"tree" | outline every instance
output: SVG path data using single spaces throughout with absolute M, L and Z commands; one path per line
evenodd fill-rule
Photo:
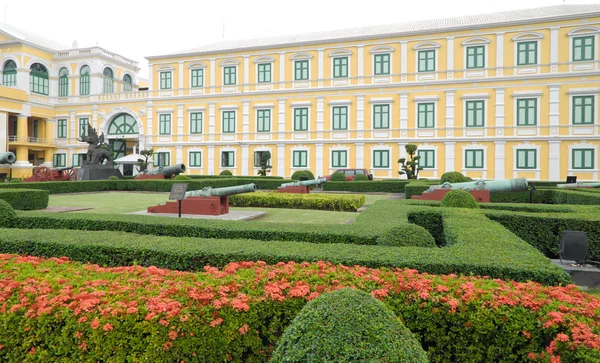
M 407 179 L 417 179 L 419 170 L 422 170 L 422 167 L 419 167 L 418 162 L 421 156 L 415 156 L 417 149 L 417 145 L 411 144 L 406 144 L 405 149 L 409 157 L 408 161 L 404 158 L 400 158 L 398 161 L 399 164 L 401 164 L 401 171 L 398 171 L 399 175 L 407 175 Z
M 146 149 L 148 150 L 143 150 L 139 152 L 139 155 L 143 157 L 144 158 L 138 158 L 136 164 L 138 173 L 143 173 L 147 171 L 148 167 L 148 160 L 153 157 L 154 150 L 152 149 Z
M 269 164 L 269 162 L 271 158 L 271 153 L 268 151 L 262 151 L 260 155 L 260 170 L 258 171 L 258 175 L 263 176 L 267 176 L 267 173 L 270 171 L 271 167 Z

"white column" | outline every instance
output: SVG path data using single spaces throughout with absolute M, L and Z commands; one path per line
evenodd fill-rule
M 99 127 L 98 120 L 98 105 L 96 104 L 95 103 L 92 107 L 92 114 L 90 122 L 93 127 L 97 128 L 97 132 L 99 133 L 103 131 L 98 128 Z
M 249 90 L 249 76 L 250 72 L 249 67 L 249 55 L 245 55 L 244 58 L 244 65 L 243 63 L 244 71 L 244 89 L 245 91 Z
M 356 157 L 356 163 L 355 167 L 358 168 L 364 168 L 364 143 L 360 142 L 361 143 L 355 143 Z
M 324 97 L 317 97 L 317 117 L 316 121 L 317 133 L 317 139 L 322 139 L 323 137 L 324 123 Z
M 324 49 L 318 49 L 318 66 L 317 64 L 318 70 L 318 86 L 321 87 L 323 86 L 324 70 Z
M 177 107 L 177 140 L 181 142 L 182 140 L 183 142 L 184 126 L 184 105 L 182 104 L 178 104 Z
M 505 163 L 506 155 L 506 141 L 494 141 L 495 149 L 495 164 L 494 180 L 502 180 L 506 179 Z
M 211 58 L 210 61 L 210 91 L 211 93 L 215 93 L 216 89 L 215 88 L 215 82 L 216 62 L 215 58 Z
M 408 160 L 408 154 L 406 151 L 406 147 L 407 143 L 405 142 L 400 142 L 402 143 L 398 143 L 399 150 L 398 154 L 400 159 L 403 158 L 406 160 Z M 405 175 L 399 175 L 399 178 L 402 179 L 407 179 L 407 175 L 403 174 Z M 401 167 L 399 163 L 398 165 L 399 171 L 401 171 Z
M 445 172 L 450 172 L 455 171 L 455 142 L 445 142 Z
M 215 103 L 213 102 L 214 103 L 209 103 L 209 134 L 211 138 L 211 141 L 214 136 L 215 130 Z
M 364 137 L 364 95 L 357 95 L 356 98 L 357 103 L 356 110 L 356 121 L 357 139 L 363 139 Z
M 318 176 L 322 176 L 323 174 L 323 166 L 324 168 L 323 161 L 324 158 L 323 153 L 323 144 L 315 144 L 316 155 L 315 156 L 316 162 L 316 166 L 315 175 Z
M 17 67 L 17 88 L 27 91 L 28 94 L 30 90 L 29 77 L 30 70 L 26 68 Z
M 285 139 L 285 134 L 286 128 L 285 130 L 286 114 L 286 100 L 284 99 L 280 99 L 278 103 L 278 125 L 277 130 L 279 134 L 279 139 L 281 140 Z M 277 174 L 280 175 L 284 175 L 282 174 Z
M 279 71 L 280 69 L 279 76 L 279 88 L 281 89 L 285 88 L 285 62 L 286 64 L 285 57 L 285 53 L 280 51 L 279 56 Z
M 147 138 L 148 142 L 148 143 L 147 147 L 150 148 L 152 144 L 153 120 L 153 108 L 152 101 L 148 101 L 147 106 L 146 126 L 146 130 L 145 134 Z
M 560 121 L 560 85 L 554 84 L 549 85 L 549 118 L 550 132 L 550 136 L 558 137 L 558 129 Z
M 283 144 L 278 144 L 277 147 L 277 176 L 286 176 L 285 173 L 286 168 L 285 167 L 285 145 Z
M 407 79 L 407 59 L 408 55 L 407 46 L 407 41 L 402 41 L 400 42 L 401 48 L 400 55 L 401 75 L 401 81 L 406 81 Z
M 456 91 L 452 90 L 445 91 L 446 98 L 445 102 L 446 112 L 446 121 L 445 119 L 446 135 L 448 137 L 452 137 L 454 133 L 455 121 L 454 123 L 455 117 L 454 113 L 455 109 L 455 92 Z
M 243 134 L 245 140 L 246 137 L 249 132 L 249 110 L 250 102 L 245 100 L 242 104 L 242 131 L 244 135 Z
M 0 153 L 3 153 L 8 151 L 8 117 L 6 112 L 0 112 L 0 130 L 6 130 L 6 132 L 0 132 Z M 54 140 L 51 141 L 54 142 Z
M 183 146 L 176 146 L 176 163 L 179 164 L 183 163 Z
M 357 71 L 358 83 L 361 84 L 363 83 L 364 71 L 364 45 L 358 45 L 357 48 Z
M 504 45 L 504 32 L 499 32 L 497 33 L 496 34 L 496 64 L 497 70 L 496 75 L 498 76 L 502 76 L 503 74 L 503 67 Z
M 557 181 L 561 180 L 560 155 L 560 147 L 561 141 L 553 140 L 548 141 L 549 147 L 549 163 L 548 167 L 549 171 L 549 177 L 548 177 L 550 181 Z
M 208 152 L 208 167 L 207 171 L 208 175 L 215 175 L 215 154 L 214 145 L 209 145 L 207 146 Z
M 245 176 L 254 174 L 252 173 L 249 174 L 249 145 L 245 144 L 244 143 L 241 147 L 242 153 L 242 160 L 241 175 Z
M 504 125 L 505 111 L 505 88 L 495 88 L 495 124 L 496 130 L 495 135 L 504 135 L 504 129 L 505 123 Z
M 558 72 L 559 52 L 559 36 L 558 32 L 560 27 L 551 27 L 550 42 L 550 64 L 551 62 L 550 72 L 553 73 Z
M 74 139 L 79 137 L 78 123 L 77 120 L 76 113 L 75 111 L 71 111 L 70 113 L 69 111 L 69 133 L 70 137 L 74 138 Z M 73 142 L 78 142 L 74 140 L 73 140 Z
M 184 88 L 184 62 L 182 61 L 178 61 L 178 85 L 176 88 L 181 90 L 182 89 Z
M 400 123 L 401 136 L 407 136 L 408 124 L 408 92 L 401 92 L 400 95 L 400 111 L 399 115 Z
M 453 79 L 454 63 L 454 37 L 448 37 L 447 40 L 447 78 L 451 79 L 452 77 Z
M 148 66 L 148 76 L 149 80 L 148 85 L 149 95 L 152 96 L 153 92 L 153 81 L 154 75 L 153 70 L 153 66 L 154 65 L 150 64 Z M 77 80 L 77 88 L 79 91 L 79 83 Z M 77 95 L 79 94 L 78 92 Z

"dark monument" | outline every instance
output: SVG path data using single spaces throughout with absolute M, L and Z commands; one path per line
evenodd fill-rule
M 103 180 L 107 179 L 111 176 L 116 176 L 120 179 L 124 178 L 119 170 L 114 168 L 111 162 L 113 162 L 108 144 L 104 143 L 104 136 L 103 132 L 99 137 L 95 128 L 88 124 L 87 127 L 87 133 L 77 141 L 89 143 L 89 145 L 86 160 L 77 172 L 78 180 Z

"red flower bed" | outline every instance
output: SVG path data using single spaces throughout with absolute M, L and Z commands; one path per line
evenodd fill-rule
M 221 270 L 207 266 L 204 273 L 192 273 L 154 268 L 130 267 L 108 268 L 71 262 L 66 259 L 47 259 L 0 254 L 0 361 L 53 360 L 64 357 L 74 360 L 118 361 L 123 360 L 166 361 L 184 360 L 260 362 L 267 360 L 281 333 L 306 302 L 325 292 L 345 287 L 352 287 L 366 291 L 390 306 L 411 330 L 416 333 L 433 362 L 464 361 L 522 361 L 563 362 L 600 361 L 600 298 L 580 292 L 575 286 L 546 287 L 536 283 L 520 283 L 484 278 L 420 274 L 414 270 L 374 269 L 317 263 L 267 265 L 263 262 L 232 263 Z

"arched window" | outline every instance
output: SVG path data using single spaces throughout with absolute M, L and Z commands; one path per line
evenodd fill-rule
M 13 60 L 9 60 L 4 64 L 3 71 L 3 79 L 2 84 L 5 86 L 16 86 L 17 82 L 17 68 L 16 64 Z
M 69 74 L 68 68 L 64 67 L 60 69 L 59 74 L 59 97 L 67 97 L 69 92 L 69 82 L 68 78 Z
M 85 95 L 89 95 L 90 93 L 90 75 L 91 71 L 89 66 L 86 65 L 81 68 L 80 73 L 80 95 L 84 96 Z
M 30 91 L 34 93 L 45 95 L 49 95 L 49 84 L 48 71 L 46 67 L 38 63 L 34 63 L 30 69 Z
M 123 78 L 123 91 L 126 92 L 131 92 L 132 90 L 132 78 L 130 75 L 126 74 Z
M 138 126 L 136 121 L 130 114 L 123 113 L 116 116 L 111 122 L 108 128 L 108 135 L 119 135 L 138 134 L 139 132 Z
M 103 93 L 113 93 L 114 91 L 114 76 L 113 71 L 109 68 L 105 68 L 103 72 L 104 78 L 104 84 Z

